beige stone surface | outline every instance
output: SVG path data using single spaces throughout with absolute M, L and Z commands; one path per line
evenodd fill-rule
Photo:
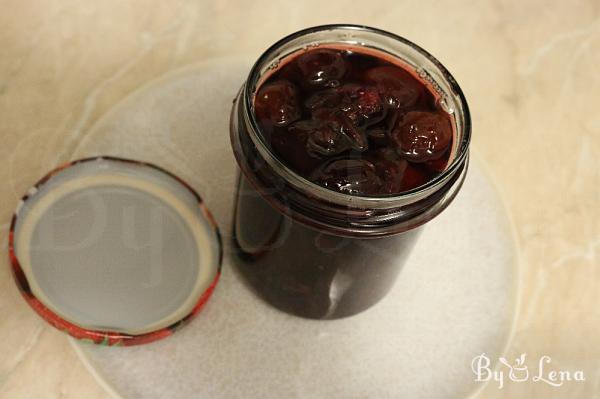
M 502 390 L 490 383 L 477 398 L 600 398 L 600 89 L 600 3 L 596 0 L 553 1 L 537 0 L 453 1 L 329 1 L 315 0 L 291 2 L 255 1 L 141 1 L 4 0 L 0 5 L 0 153 L 4 167 L 0 169 L 0 319 L 0 398 L 109 398 L 78 359 L 64 335 L 47 326 L 25 305 L 11 279 L 6 253 L 8 222 L 20 196 L 45 172 L 70 158 L 90 125 L 133 90 L 168 71 L 206 59 L 234 53 L 252 59 L 273 42 L 293 30 L 322 23 L 347 22 L 377 26 L 405 36 L 431 51 L 450 69 L 463 88 L 470 103 L 474 122 L 474 151 L 485 160 L 500 186 L 515 223 L 522 257 L 521 300 L 515 335 L 507 356 L 511 360 L 526 352 L 531 368 L 543 354 L 551 356 L 553 370 L 584 370 L 586 382 L 566 381 L 562 387 L 552 387 L 542 382 L 517 383 L 508 381 Z

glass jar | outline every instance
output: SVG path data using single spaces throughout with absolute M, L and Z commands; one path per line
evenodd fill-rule
M 370 27 L 349 25 L 326 25 L 303 30 L 283 38 L 268 49 L 256 62 L 233 104 L 230 125 L 232 147 L 241 171 L 239 180 L 233 230 L 235 244 L 239 250 L 238 269 L 260 296 L 279 309 L 299 316 L 321 319 L 331 319 L 354 315 L 377 303 L 391 288 L 419 233 L 419 227 L 439 214 L 457 195 L 467 172 L 471 124 L 467 103 L 459 86 L 447 70 L 431 55 L 416 45 L 396 35 Z M 451 116 L 454 123 L 454 136 L 449 163 L 443 172 L 422 186 L 395 195 L 381 196 L 356 196 L 333 191 L 309 181 L 287 167 L 271 150 L 261 132 L 253 110 L 253 99 L 258 87 L 287 56 L 321 45 L 363 46 L 397 60 L 414 71 L 436 96 L 440 106 Z

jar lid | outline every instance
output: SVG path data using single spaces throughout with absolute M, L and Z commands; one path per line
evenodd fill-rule
M 219 278 L 222 258 L 221 240 L 215 221 L 198 194 L 177 176 L 151 164 L 112 157 L 94 157 L 71 162 L 48 173 L 22 198 L 13 217 L 9 237 L 9 254 L 16 283 L 27 301 L 37 313 L 52 325 L 76 338 L 100 344 L 115 345 L 132 345 L 146 343 L 168 336 L 199 312 L 210 296 Z

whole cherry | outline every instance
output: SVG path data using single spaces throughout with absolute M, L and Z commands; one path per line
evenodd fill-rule
M 368 139 L 363 129 L 356 127 L 344 112 L 340 110 L 323 108 L 314 111 L 312 115 L 314 119 L 327 124 L 347 137 L 351 147 L 353 150 L 362 152 L 368 150 Z
M 452 127 L 449 119 L 441 114 L 428 112 L 412 111 L 397 120 L 396 124 L 390 134 L 393 141 L 397 146 L 399 153 L 409 161 L 419 163 L 434 160 L 441 158 L 448 149 L 452 140 Z
M 312 181 L 332 190 L 348 194 L 359 195 L 364 194 L 371 195 L 379 193 L 381 185 L 381 180 L 377 174 L 375 166 L 369 161 L 365 159 L 350 159 L 343 158 L 331 160 L 325 163 L 314 170 L 310 177 Z
M 289 127 L 290 134 L 295 134 L 306 138 L 305 144 L 305 148 L 308 154 L 316 158 L 321 158 L 338 154 L 350 148 L 350 141 L 336 125 L 322 120 L 303 120 L 295 123 Z
M 267 121 L 276 126 L 285 126 L 300 118 L 301 114 L 301 109 L 298 102 L 298 93 L 296 87 L 290 82 L 286 80 L 279 80 L 267 83 L 261 86 L 255 98 L 254 104 L 256 116 L 262 121 Z
M 366 82 L 373 84 L 377 87 L 386 100 L 389 106 L 400 109 L 410 107 L 417 103 L 422 94 L 423 88 L 414 77 L 407 72 L 397 67 L 389 66 L 382 66 L 368 69 L 364 75 Z
M 306 82 L 310 85 L 331 87 L 335 87 L 339 85 L 339 81 L 344 75 L 346 71 L 346 63 L 339 51 L 328 49 L 317 49 L 315 50 L 310 50 L 299 56 L 296 61 L 297 65 L 303 76 Z

